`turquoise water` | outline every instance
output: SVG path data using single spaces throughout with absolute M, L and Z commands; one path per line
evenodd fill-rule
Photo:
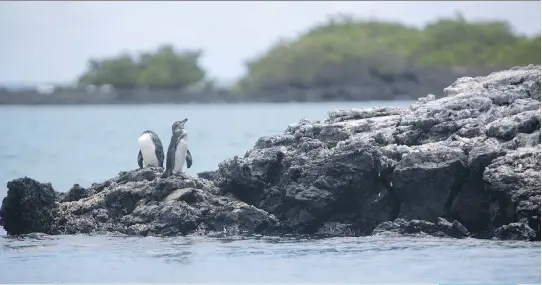
M 329 283 L 348 282 L 443 283 L 447 282 L 540 283 L 540 243 L 437 239 L 422 239 L 377 237 L 306 240 L 283 238 L 255 237 L 250 239 L 189 237 L 167 238 L 136 238 L 93 236 L 42 236 L 17 239 L 0 236 L 0 283 L 139 282 L 187 283 L 192 282 L 266 282 Z M 349 103 L 203 105 L 85 106 L 0 106 L 0 133 L 0 198 L 6 195 L 6 181 L 26 175 L 43 182 L 51 182 L 57 191 L 66 191 L 75 183 L 87 186 L 94 182 L 110 178 L 120 171 L 137 168 L 137 138 L 145 129 L 151 129 L 158 133 L 166 148 L 169 142 L 171 123 L 186 117 L 194 163 L 188 172 L 194 175 L 198 172 L 215 169 L 218 163 L 235 155 L 242 155 L 253 146 L 259 136 L 282 133 L 289 124 L 298 122 L 300 118 L 325 119 L 330 109 L 384 105 L 406 105 L 412 103 L 404 101 L 384 102 Z

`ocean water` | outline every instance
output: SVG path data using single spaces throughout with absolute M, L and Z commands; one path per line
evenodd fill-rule
M 361 238 L 334 238 L 317 240 L 256 237 L 247 239 L 233 238 L 216 239 L 196 237 L 157 238 L 68 236 L 64 237 L 52 237 L 17 239 L 4 239 L 0 248 L 0 283 L 142 283 L 266 283 L 348 283 L 352 284 L 371 283 L 490 283 L 495 284 L 540 283 L 540 245 L 526 242 L 502 242 L 467 239 L 463 240 L 365 237 Z
M 447 282 L 540 283 L 540 243 L 393 237 L 332 238 L 315 240 L 307 239 L 263 237 L 239 238 L 179 237 L 175 238 L 94 236 L 36 236 L 23 238 L 8 237 L 0 230 L 0 283 L 139 282 L 183 283 L 222 282 L 232 283 L 255 282 L 341 283 L 348 282 L 443 283 Z M 289 124 L 296 123 L 302 118 L 325 120 L 328 110 L 354 107 L 359 108 L 380 105 L 409 105 L 409 101 L 388 102 L 283 104 L 252 104 L 93 106 L 0 106 L 0 199 L 6 195 L 6 182 L 17 177 L 28 176 L 43 182 L 50 182 L 57 191 L 66 191 L 75 183 L 85 186 L 115 176 L 119 171 L 137 168 L 137 137 L 146 129 L 157 131 L 166 149 L 169 142 L 172 122 L 188 118 L 187 127 L 194 164 L 187 172 L 194 175 L 198 172 L 216 169 L 218 163 L 235 155 L 242 155 L 253 146 L 259 136 L 282 133 Z

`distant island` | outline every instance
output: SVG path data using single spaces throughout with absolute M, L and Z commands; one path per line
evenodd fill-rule
M 516 34 L 506 21 L 468 21 L 459 13 L 453 18 L 439 19 L 420 29 L 393 22 L 357 19 L 344 15 L 332 17 L 325 23 L 314 26 L 295 39 L 279 41 L 264 53 L 248 60 L 246 64 L 246 74 L 231 86 L 219 86 L 216 79 L 210 78 L 199 62 L 204 50 L 184 50 L 168 45 L 134 55 L 122 54 L 100 59 L 90 59 L 87 68 L 71 86 L 43 86 L 13 90 L 0 87 L 0 104 L 117 104 L 237 102 L 304 102 L 414 99 L 427 94 L 435 94 L 438 98 L 443 89 L 457 78 L 464 76 L 480 76 L 496 70 L 541 63 L 541 35 L 530 37 Z

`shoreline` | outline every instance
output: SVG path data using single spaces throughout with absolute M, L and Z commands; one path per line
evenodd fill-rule
M 385 102 L 396 101 L 409 101 L 418 99 L 410 96 L 395 96 L 391 97 L 363 96 L 351 94 L 346 96 L 335 96 L 328 98 L 318 94 L 313 95 L 319 91 L 310 90 L 295 92 L 295 94 L 278 92 L 273 95 L 258 96 L 252 97 L 253 96 L 231 94 L 225 95 L 219 92 L 191 92 L 181 93 L 173 91 L 151 91 L 147 92 L 143 95 L 134 94 L 135 91 L 116 92 L 93 97 L 93 94 L 77 94 L 85 92 L 79 90 L 70 92 L 46 94 L 39 94 L 36 92 L 14 93 L 9 95 L 0 93 L 0 106 L 45 105 L 66 105 L 70 106 L 81 105 L 169 105 L 196 104 L 200 105 L 215 104 L 277 104 L 300 103 L 323 103 L 346 102 L 360 102 L 381 101 Z
M 472 77 L 486 75 L 496 69 L 481 70 L 474 69 L 461 72 L 448 71 L 443 74 L 437 72 L 428 78 L 411 81 L 397 80 L 384 80 L 377 76 L 370 76 L 357 82 L 346 85 L 336 83 L 325 86 L 317 85 L 311 85 L 303 87 L 296 87 L 280 85 L 252 91 L 237 92 L 227 89 L 203 89 L 199 90 L 178 88 L 145 88 L 141 87 L 117 88 L 100 86 L 94 89 L 71 87 L 55 87 L 51 90 L 44 90 L 29 87 L 24 89 L 12 90 L 0 88 L 0 105 L 110 105 L 131 104 L 135 105 L 154 104 L 188 104 L 192 103 L 205 104 L 222 103 L 226 104 L 245 103 L 284 103 L 325 102 L 361 102 L 372 101 L 417 100 L 420 94 L 434 94 L 438 99 L 449 83 L 458 78 L 468 76 Z M 423 72 L 416 75 L 423 77 Z
M 274 101 L 243 101 L 233 102 L 223 101 L 207 102 L 203 101 L 199 102 L 171 102 L 167 103 L 145 102 L 127 102 L 105 103 L 18 103 L 0 104 L 0 108 L 4 107 L 17 106 L 92 106 L 153 106 L 176 105 L 276 105 L 299 104 L 323 104 L 346 103 L 361 103 L 380 102 L 384 103 L 393 102 L 415 102 L 415 99 L 406 98 L 404 99 L 385 99 L 363 100 L 340 100 L 318 101 L 284 101 L 280 102 Z

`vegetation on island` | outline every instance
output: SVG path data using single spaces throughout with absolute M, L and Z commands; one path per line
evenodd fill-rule
M 278 86 L 307 87 L 347 84 L 352 84 L 368 73 L 372 75 L 393 77 L 399 73 L 406 74 L 417 67 L 422 68 L 507 68 L 520 65 L 540 64 L 540 54 L 541 46 L 540 35 L 531 38 L 515 34 L 509 24 L 503 21 L 481 22 L 467 22 L 460 13 L 454 18 L 437 20 L 420 29 L 393 22 L 356 20 L 347 16 L 332 17 L 325 23 L 314 27 L 293 41 L 282 41 L 270 48 L 266 53 L 251 60 L 246 64 L 247 73 L 239 82 L 238 89 L 244 91 L 274 88 Z
M 282 40 L 260 56 L 253 58 L 246 63 L 246 73 L 234 87 L 235 91 L 244 93 L 285 88 L 316 88 L 330 86 L 350 86 L 360 82 L 360 78 L 369 76 L 378 77 L 385 81 L 392 81 L 400 77 L 417 83 L 416 72 L 421 69 L 447 69 L 492 68 L 497 69 L 530 64 L 540 64 L 541 36 L 529 37 L 516 34 L 507 22 L 501 21 L 474 22 L 465 20 L 460 13 L 454 18 L 439 19 L 421 28 L 417 28 L 398 23 L 374 20 L 361 20 L 346 16 L 332 17 L 327 22 L 317 25 L 293 40 Z M 153 52 L 132 56 L 125 54 L 110 58 L 90 60 L 88 69 L 78 80 L 79 86 L 107 84 L 123 88 L 145 87 L 154 88 L 183 88 L 210 81 L 199 62 L 202 55 L 201 51 L 177 51 L 170 46 L 163 46 Z
M 99 60 L 95 59 L 91 59 L 88 64 L 88 69 L 78 80 L 78 85 L 80 86 L 109 84 L 118 88 L 133 88 L 137 87 L 160 88 L 185 88 L 195 84 L 204 80 L 206 73 L 199 63 L 202 53 L 200 50 L 191 50 L 177 51 L 170 45 L 166 45 L 159 47 L 155 52 L 143 52 L 136 56 L 133 56 L 126 53 L 113 57 Z

